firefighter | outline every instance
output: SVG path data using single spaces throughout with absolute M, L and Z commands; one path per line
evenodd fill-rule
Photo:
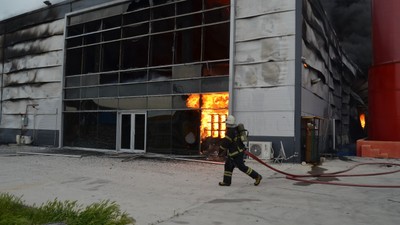
M 224 167 L 224 172 L 223 181 L 218 183 L 221 186 L 230 186 L 232 179 L 232 172 L 236 166 L 241 172 L 245 173 L 255 180 L 254 185 L 256 186 L 260 184 L 262 176 L 256 172 L 256 171 L 249 167 L 244 164 L 244 156 L 245 146 L 240 138 L 239 132 L 236 125 L 234 116 L 229 115 L 225 121 L 227 129 L 225 137 L 221 141 L 220 148 L 222 152 L 226 152 L 227 154 Z

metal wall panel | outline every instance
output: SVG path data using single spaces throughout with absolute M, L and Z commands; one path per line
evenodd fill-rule
M 271 1 L 258 0 L 251 4 L 245 0 L 237 0 L 237 17 L 235 21 L 236 28 L 235 37 L 235 65 L 233 99 L 233 112 L 239 122 L 243 123 L 250 132 L 250 136 L 254 136 L 258 139 L 268 140 L 272 137 L 294 137 L 294 114 L 295 46 L 295 1 L 288 0 L 280 1 L 275 0 Z
M 244 123 L 246 128 L 249 132 L 250 138 L 254 136 L 264 137 L 264 140 L 273 137 L 294 137 L 294 119 L 293 112 L 287 111 L 281 111 L 269 112 L 261 111 L 257 112 L 253 111 L 254 112 L 241 112 L 237 114 L 237 121 Z
M 28 83 L 42 83 L 57 82 L 61 82 L 62 67 L 60 66 L 56 66 L 54 67 L 50 67 L 46 68 L 38 69 L 25 70 L 13 73 L 4 74 L 3 83 L 5 87 L 10 86 L 23 84 Z
M 8 73 L 17 71 L 47 67 L 60 66 L 63 62 L 63 52 L 61 51 L 57 51 L 55 52 L 49 52 L 44 54 L 38 55 L 29 55 L 13 60 L 10 62 L 5 63 L 4 68 L 4 73 Z
M 281 87 L 268 88 L 238 89 L 237 92 L 236 100 L 241 103 L 234 109 L 238 112 L 258 112 L 262 111 L 265 112 L 288 111 L 292 111 L 294 110 L 292 102 L 293 100 L 293 88 L 290 86 L 279 86 Z
M 42 84 L 28 85 L 27 85 L 19 87 L 5 87 L 3 91 L 3 101 L 9 100 L 28 99 L 32 99 L 53 98 L 60 97 L 61 89 L 62 91 L 61 84 L 59 83 L 40 83 Z
M 294 60 L 295 56 L 295 40 L 294 36 L 281 36 L 272 38 L 255 40 L 252 41 L 240 42 L 236 44 L 235 64 L 245 64 L 260 63 L 277 61 Z
M 335 136 L 341 139 L 349 139 L 348 129 L 349 113 L 351 101 L 350 100 L 351 84 L 360 72 L 356 65 L 350 61 L 346 54 L 342 49 L 339 43 L 339 40 L 334 31 L 321 5 L 317 2 L 310 0 L 303 0 L 303 46 L 302 51 L 303 57 L 303 61 L 307 66 L 302 71 L 302 111 L 302 115 L 323 117 L 325 120 L 329 120 L 335 119 L 337 127 Z M 332 135 L 330 129 L 325 133 L 319 135 Z M 319 78 L 320 82 L 315 82 Z
M 236 37 L 236 41 L 245 41 L 273 37 L 293 35 L 295 34 L 295 11 L 286 11 L 288 12 L 283 12 L 271 14 L 257 16 L 244 19 L 238 19 L 236 22 L 236 30 L 237 28 Z
M 241 0 L 242 1 L 237 1 L 236 14 L 237 12 L 237 18 L 251 17 L 265 14 L 274 13 L 285 11 L 294 11 L 295 9 L 295 1 L 291 0 L 252 0 L 250 5 L 249 1 Z
M 272 88 L 280 86 L 294 85 L 294 61 L 269 62 L 253 64 L 239 65 L 236 66 L 235 87 L 238 88 L 256 88 L 258 87 L 263 88 L 268 87 Z

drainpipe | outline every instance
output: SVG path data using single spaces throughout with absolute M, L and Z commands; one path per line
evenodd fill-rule
M 235 112 L 233 112 L 234 106 L 234 94 L 233 94 L 235 75 L 235 64 L 234 66 L 235 60 L 235 30 L 236 26 L 235 25 L 235 19 L 236 13 L 235 15 L 236 4 L 236 0 L 231 0 L 230 11 L 230 49 L 229 70 L 229 76 L 230 74 L 229 83 L 229 106 L 228 110 L 230 115 L 231 115 Z
M 4 47 L 6 36 L 6 30 L 4 27 L 4 32 L 2 41 L 1 45 L 2 57 L 1 63 L 2 61 L 2 67 L 1 80 L 0 87 L 1 91 L 0 98 L 0 125 L 2 120 L 3 110 L 2 112 L 3 97 L 4 75 L 4 65 L 5 59 L 4 61 L 5 54 Z
M 302 59 L 302 30 L 303 18 L 302 14 L 303 10 L 303 1 L 300 0 L 295 3 L 296 4 L 295 29 L 296 36 L 295 37 L 295 94 L 294 98 L 295 100 L 294 125 L 295 129 L 294 134 L 294 154 L 300 155 L 300 157 L 297 159 L 300 163 L 301 156 L 301 121 L 302 111 L 301 107 L 302 97 L 301 99 L 302 91 L 302 68 L 303 64 Z

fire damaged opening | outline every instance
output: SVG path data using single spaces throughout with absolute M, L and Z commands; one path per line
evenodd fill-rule
M 193 94 L 188 96 L 186 103 L 187 107 L 200 109 L 201 118 L 200 121 L 200 128 L 201 148 L 200 153 L 208 156 L 212 155 L 217 156 L 219 148 L 218 147 L 218 143 L 221 138 L 225 137 L 226 127 L 224 123 L 228 114 L 229 97 L 229 93 L 212 93 L 208 94 Z

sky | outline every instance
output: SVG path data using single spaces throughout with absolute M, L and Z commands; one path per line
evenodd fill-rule
M 46 7 L 46 5 L 42 2 L 45 0 L 0 0 L 0 20 L 3 20 L 23 13 L 34 10 L 39 8 Z M 50 0 L 53 4 L 60 2 L 64 0 Z

